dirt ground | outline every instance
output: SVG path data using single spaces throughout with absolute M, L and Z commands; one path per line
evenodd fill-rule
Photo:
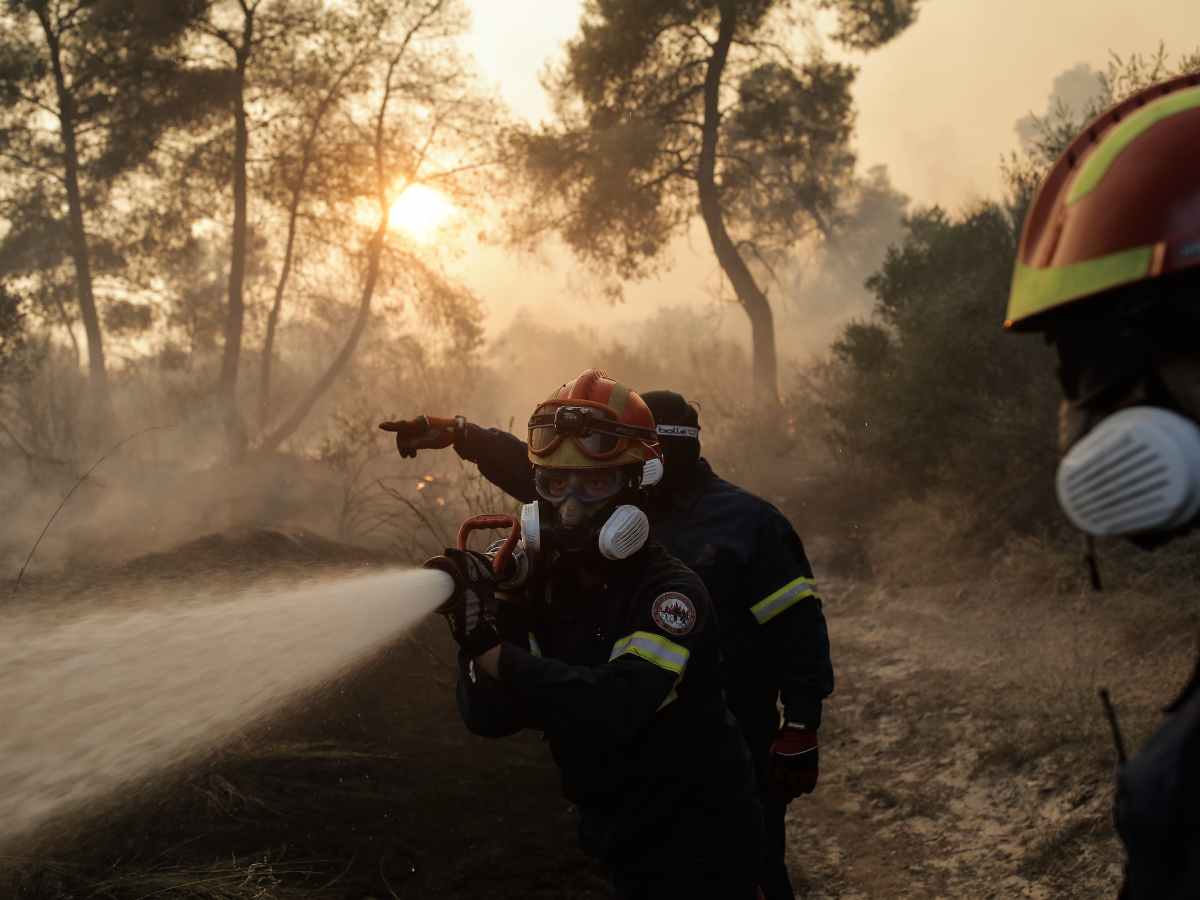
M 946 597 L 922 597 L 920 592 L 846 586 L 841 602 L 830 603 L 840 682 L 822 730 L 823 770 L 819 792 L 791 808 L 791 862 L 805 896 L 816 898 L 931 898 L 1094 897 L 1114 894 L 1119 875 L 1119 851 L 1109 828 L 1111 745 L 1097 728 L 1089 745 L 1077 735 L 1055 734 L 1043 717 L 1052 711 L 1041 704 L 1046 682 L 1030 687 L 1028 657 L 1062 651 L 1056 635 L 1044 642 L 1031 635 L 1015 636 L 1002 618 L 944 604 Z M 1099 725 L 1102 713 L 1098 701 L 1093 712 Z M 1072 670 L 1075 660 L 1062 660 Z
M 911 570 L 856 580 L 825 578 L 824 592 L 839 681 L 822 730 L 822 777 L 817 793 L 794 803 L 790 813 L 790 860 L 800 896 L 812 898 L 1104 897 L 1115 893 L 1121 858 L 1110 824 L 1112 746 L 1095 690 L 1109 685 L 1132 743 L 1145 738 L 1159 708 L 1189 673 L 1196 620 L 1194 606 L 1160 605 L 1152 616 L 1132 612 L 1121 592 L 1098 598 L 1047 584 L 1034 575 L 1012 581 L 973 579 L 934 583 Z M 52 827 L 24 845 L 0 850 L 0 897 L 242 900 L 246 898 L 598 898 L 607 896 L 602 874 L 575 849 L 573 812 L 558 794 L 557 775 L 536 735 L 492 742 L 467 735 L 454 713 L 452 651 L 440 622 L 429 622 L 343 681 L 254 729 L 215 757 L 147 783 L 136 793 Z M 261 533 L 203 541 L 69 586 L 48 581 L 31 585 L 24 603 L 69 594 L 81 602 L 98 588 L 163 577 L 199 577 L 221 565 L 237 582 L 265 575 L 308 577 L 317 566 L 330 575 L 380 562 L 373 556 L 304 537 Z

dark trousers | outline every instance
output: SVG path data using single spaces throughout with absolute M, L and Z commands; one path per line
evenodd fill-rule
M 779 799 L 771 797 L 764 792 L 761 796 L 764 822 L 764 856 L 759 884 L 765 900 L 794 900 L 795 894 L 790 878 L 786 861 L 786 824 L 785 819 L 787 804 Z
M 609 873 L 615 896 L 626 900 L 756 900 L 763 839 L 760 803 L 748 771 L 744 770 L 745 781 L 739 791 L 723 796 L 698 791 L 683 810 L 674 827 L 662 829 L 657 838 L 653 835 L 640 842 L 637 851 L 622 859 L 611 859 Z
M 750 686 L 736 685 L 726 691 L 729 705 L 742 731 L 752 758 L 763 814 L 764 839 L 759 884 L 764 900 L 796 900 L 786 861 L 786 817 L 787 803 L 771 796 L 767 787 L 771 744 L 777 735 L 780 723 L 775 701 L 776 694 L 756 683 Z

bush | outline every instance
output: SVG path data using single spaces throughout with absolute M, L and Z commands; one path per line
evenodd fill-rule
M 989 202 L 955 218 L 939 208 L 922 209 L 906 219 L 903 241 L 889 249 L 883 265 L 866 283 L 876 299 L 873 319 L 849 324 L 833 347 L 835 361 L 826 405 L 834 447 L 854 466 L 863 465 L 884 473 L 897 496 L 920 496 L 935 488 L 961 492 L 980 500 L 997 517 L 1029 524 L 1050 514 L 1052 499 L 1046 483 L 1055 461 L 1054 428 L 1057 404 L 1053 352 L 1038 341 L 1009 335 L 1001 328 L 1016 249 L 1017 219 L 1013 211 Z M 1035 491 L 1048 502 L 1025 500 Z

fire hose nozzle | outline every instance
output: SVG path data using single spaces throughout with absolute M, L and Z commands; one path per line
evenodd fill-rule
M 464 521 L 457 534 L 457 544 L 459 549 L 467 549 L 467 542 L 471 531 L 504 528 L 509 528 L 509 534 L 501 541 L 489 548 L 487 555 L 492 559 L 493 571 L 497 578 L 498 582 L 505 583 L 511 580 L 520 566 L 514 566 L 514 555 L 521 537 L 521 526 L 519 520 L 510 514 L 475 515 Z
M 492 544 L 484 554 L 491 560 L 493 573 L 499 590 L 511 590 L 523 584 L 530 571 L 529 559 L 520 543 L 521 529 L 519 521 L 511 515 L 499 514 L 474 516 L 466 520 L 460 528 L 457 538 L 458 549 L 465 550 L 471 531 L 509 527 L 510 532 L 505 538 Z M 425 562 L 423 567 L 444 572 L 458 583 L 461 576 L 455 564 L 446 556 L 438 555 Z M 436 610 L 442 613 L 448 604 L 448 600 Z

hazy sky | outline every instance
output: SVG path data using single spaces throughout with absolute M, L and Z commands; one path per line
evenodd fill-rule
M 998 191 L 998 159 L 1016 145 L 1014 122 L 1029 111 L 1043 112 L 1055 76 L 1081 61 L 1102 69 L 1110 53 L 1152 52 L 1162 40 L 1173 56 L 1200 46 L 1200 4 L 1192 0 L 929 0 L 922 5 L 916 25 L 883 49 L 860 59 L 861 70 L 856 91 L 859 110 L 858 137 L 861 157 L 865 163 L 887 163 L 896 184 L 919 201 L 957 206 L 966 200 Z
M 1082 61 L 1102 69 L 1109 52 L 1152 52 L 1162 39 L 1173 56 L 1200 45 L 1200 2 L 1189 0 L 923 0 L 917 24 L 881 51 L 850 57 L 862 67 L 855 92 L 859 109 L 857 143 L 862 165 L 887 164 L 895 184 L 919 203 L 940 203 L 954 209 L 999 191 L 999 161 L 1017 145 L 1015 122 L 1030 111 L 1043 111 L 1056 76 Z M 467 43 L 483 71 L 518 114 L 535 121 L 550 115 L 537 77 L 548 60 L 560 53 L 563 42 L 577 31 L 580 0 L 467 0 L 474 17 L 474 30 Z M 580 278 L 561 266 L 536 271 L 496 250 L 478 257 L 468 280 L 486 294 L 497 325 L 521 302 L 547 308 L 577 288 Z M 664 278 L 633 290 L 631 300 L 664 303 L 706 303 L 718 279 L 701 231 L 678 251 L 684 258 Z

